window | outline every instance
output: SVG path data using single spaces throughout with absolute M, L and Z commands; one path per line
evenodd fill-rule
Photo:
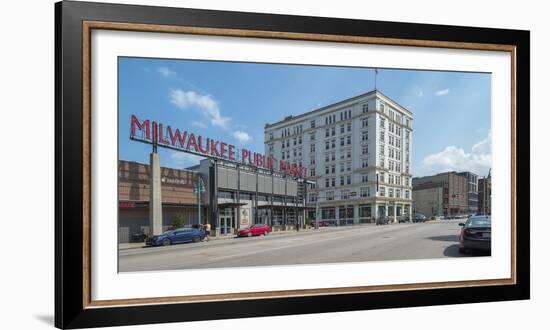
M 332 179 L 331 177 L 331 183 L 332 187 L 335 187 L 336 184 L 334 183 L 336 183 L 335 178 L 334 176 Z
M 310 193 L 309 197 L 309 201 L 312 202 L 316 202 L 317 199 L 317 195 L 314 193 Z
M 283 159 L 284 161 L 285 157 L 285 153 L 283 150 L 281 153 L 281 159 Z
M 380 167 L 385 167 L 385 162 L 384 158 L 380 158 Z
M 329 153 L 325 153 L 325 162 L 329 162 L 330 160 L 330 154 Z
M 352 126 L 352 124 L 351 123 L 347 123 L 347 131 L 350 132 L 351 132 Z
M 351 162 L 348 162 L 347 165 L 346 171 L 347 169 L 347 171 L 351 171 Z
M 269 140 L 273 140 L 273 134 L 272 131 L 269 135 Z
M 362 148 L 362 154 L 364 155 L 368 154 L 368 145 L 363 145 Z
M 364 183 L 368 182 L 368 175 L 364 174 L 363 176 L 362 174 L 362 183 Z
M 325 148 L 327 151 L 330 147 L 330 142 L 331 141 L 327 140 L 325 142 Z
M 351 158 L 351 150 L 347 150 L 347 158 Z
M 331 142 L 331 147 L 334 148 L 336 147 L 336 139 L 332 139 Z
M 350 197 L 350 191 L 348 190 L 342 190 L 342 199 L 349 199 Z
M 344 172 L 345 168 L 344 163 L 340 163 L 340 172 Z
M 316 136 L 315 132 L 314 132 L 310 134 L 310 140 L 313 141 L 315 140 L 315 134 Z
M 281 141 L 281 148 L 284 149 L 285 147 L 285 141 Z
M 313 165 L 315 164 L 315 157 L 310 157 L 310 164 Z
M 397 198 L 401 198 L 401 191 L 400 189 L 396 189 L 395 192 L 395 197 Z
M 344 184 L 344 180 L 345 182 L 344 177 L 345 176 L 340 176 L 340 185 L 343 186 Z
M 295 146 L 297 143 L 297 139 L 295 138 L 297 137 L 293 138 L 293 145 Z
M 329 178 L 325 178 L 325 187 L 329 187 L 330 183 L 330 179 Z
M 273 144 L 269 144 L 269 152 L 273 152 Z
M 362 121 L 362 126 L 363 128 L 368 127 L 368 118 L 363 118 Z
M 298 144 L 302 144 L 302 136 L 299 136 L 298 139 Z
M 325 167 L 325 174 L 329 174 L 330 173 L 330 169 L 328 165 L 326 166 Z
M 332 191 L 327 191 L 326 194 L 326 199 L 330 201 L 330 200 L 334 200 L 334 192 Z M 334 208 L 333 209 L 334 211 Z
M 346 151 L 342 150 L 340 152 L 340 159 L 344 159 L 345 157 L 345 152 Z
M 335 165 L 331 165 L 331 173 L 334 174 L 335 174 Z
M 385 127 L 385 118 L 380 118 L 380 128 L 384 129 Z
M 389 188 L 388 191 L 388 197 L 393 198 L 393 188 Z
M 340 126 L 340 132 L 342 135 L 345 131 L 345 125 L 343 124 L 341 125 Z
M 367 141 L 368 139 L 368 131 L 363 131 L 362 134 L 362 141 Z
M 329 128 L 326 128 L 325 131 L 325 137 L 329 137 L 330 133 Z
M 385 153 L 385 149 L 383 144 L 380 144 L 379 147 L 379 153 L 380 155 L 384 155 Z
M 381 182 L 385 182 L 385 173 L 380 173 L 379 176 L 379 181 Z
M 340 137 L 340 146 L 344 146 L 345 144 L 345 138 L 344 137 Z
M 405 198 L 408 199 L 410 198 L 410 191 L 409 190 L 405 190 Z
M 391 174 L 389 174 L 388 177 L 388 183 L 390 184 L 394 184 L 394 176 Z
M 310 152 L 313 153 L 315 152 L 315 144 L 311 144 L 310 147 Z
M 380 141 L 384 142 L 385 140 L 385 135 L 384 131 L 380 131 Z
M 348 135 L 346 139 L 347 145 L 351 145 L 351 135 Z
M 368 112 L 369 106 L 368 108 L 368 103 L 366 103 L 362 105 L 362 112 L 364 113 Z
M 311 168 L 310 169 L 310 176 L 315 176 L 316 175 L 315 170 L 315 168 L 313 167 Z
M 385 187 L 380 187 L 379 193 L 380 197 L 385 197 Z
M 362 168 L 367 168 L 368 166 L 368 161 L 365 159 L 363 159 L 362 162 Z
M 360 190 L 360 196 L 363 197 L 369 197 L 370 195 L 370 191 L 369 187 L 361 187 Z
M 335 219 L 335 208 L 333 207 L 329 208 L 323 208 L 322 211 L 322 219 L 326 220 L 327 219 Z M 333 198 L 332 196 L 332 198 L 331 201 Z M 328 192 L 327 195 L 328 196 Z M 327 198 L 328 201 L 328 197 Z
M 335 156 L 335 152 L 333 152 L 332 151 L 331 156 L 332 161 L 335 161 L 336 157 Z
M 311 120 L 310 122 L 310 126 L 311 128 L 315 128 L 316 124 L 315 120 Z
M 362 218 L 371 217 L 372 215 L 371 208 L 370 204 L 369 206 L 360 206 L 359 209 L 359 217 Z
M 331 135 L 334 136 L 335 136 L 336 132 L 335 134 L 336 130 L 335 132 L 336 127 L 332 127 L 331 130 Z
M 346 182 L 349 186 L 351 183 L 351 175 L 348 175 L 346 178 Z

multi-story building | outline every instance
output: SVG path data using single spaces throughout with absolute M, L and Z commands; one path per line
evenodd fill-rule
M 397 221 L 399 217 L 411 219 L 412 199 L 411 187 L 412 113 L 378 91 L 372 91 L 309 112 L 293 116 L 289 116 L 278 122 L 265 125 L 265 146 L 267 155 L 307 167 L 307 179 L 315 183 L 308 193 L 307 200 L 309 206 L 315 206 L 316 210 L 308 211 L 308 217 L 310 221 L 317 218 L 342 225 L 357 223 L 374 222 L 376 218 L 389 216 L 392 221 Z
M 466 171 L 464 172 L 456 173 L 460 176 L 467 178 L 468 184 L 468 205 L 470 214 L 475 214 L 478 210 L 478 175 L 471 172 Z
M 491 215 L 491 177 L 489 173 L 489 176 L 485 178 L 480 178 L 478 181 L 478 212 L 484 214 Z
M 413 211 L 424 215 L 428 217 L 437 216 L 444 216 L 443 209 L 444 209 L 443 198 L 444 185 L 440 183 L 427 183 L 420 186 L 414 187 L 414 178 L 413 181 L 413 189 L 412 193 L 413 199 Z
M 455 171 L 440 173 L 435 175 L 415 178 L 412 179 L 413 192 L 436 187 L 442 187 L 442 215 L 447 217 L 452 216 L 468 214 L 469 212 L 468 197 L 468 181 L 466 177 L 458 175 Z M 431 199 L 424 201 L 420 199 L 422 194 L 415 194 L 415 205 L 433 204 L 436 205 L 438 201 Z M 428 195 L 424 195 L 428 198 L 433 198 Z

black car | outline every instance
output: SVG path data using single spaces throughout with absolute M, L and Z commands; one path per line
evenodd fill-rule
M 459 250 L 460 253 L 466 253 L 474 250 L 490 252 L 491 248 L 491 217 L 486 215 L 481 216 L 475 216 L 471 217 L 464 223 L 458 224 L 462 227 L 459 238 L 460 245 Z
M 416 213 L 414 216 L 413 221 L 414 222 L 416 223 L 421 222 L 425 222 L 427 219 L 425 215 L 420 213 Z

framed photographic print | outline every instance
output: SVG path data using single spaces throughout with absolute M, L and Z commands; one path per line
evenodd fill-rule
M 56 327 L 74 328 L 312 313 L 524 299 L 529 299 L 529 31 L 310 17 L 62 1 L 56 5 Z

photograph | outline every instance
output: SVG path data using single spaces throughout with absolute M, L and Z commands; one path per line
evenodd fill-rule
M 119 56 L 117 60 L 118 101 L 118 272 L 125 272 L 377 262 L 444 258 L 491 257 L 492 72 L 477 72 L 301 64 Z

